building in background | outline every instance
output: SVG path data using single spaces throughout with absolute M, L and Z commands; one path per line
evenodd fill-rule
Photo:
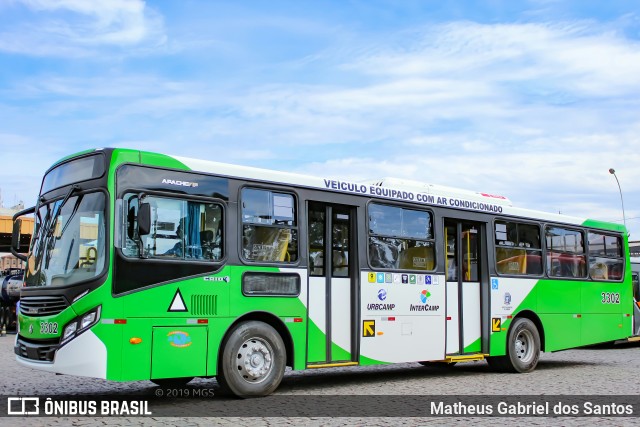
M 5 254 L 0 256 L 0 272 L 8 269 L 24 269 L 25 263 L 21 260 L 11 254 Z
M 23 268 L 24 264 L 18 259 L 11 255 L 10 247 L 13 228 L 13 215 L 24 209 L 24 204 L 21 202 L 11 207 L 7 208 L 2 205 L 2 201 L 0 198 L 0 270 L 7 268 L 13 268 L 14 265 L 19 265 L 14 268 Z M 33 228 L 33 217 L 23 217 L 23 221 L 21 229 L 21 248 L 23 244 L 26 253 Z

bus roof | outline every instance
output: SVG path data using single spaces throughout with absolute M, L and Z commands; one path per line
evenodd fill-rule
M 429 206 L 443 206 L 472 211 L 484 212 L 500 215 L 506 215 L 578 225 L 584 225 L 586 221 L 593 227 L 625 232 L 622 225 L 590 220 L 584 218 L 515 207 L 507 197 L 483 192 L 479 192 L 397 178 L 388 178 L 358 182 L 341 180 L 327 177 L 320 177 L 217 162 L 178 156 L 171 156 L 192 170 L 217 174 L 232 177 L 254 179 L 259 181 L 293 185 L 392 200 L 418 203 Z
M 440 206 L 463 210 L 510 216 L 578 225 L 582 225 L 625 233 L 624 225 L 541 211 L 514 207 L 511 201 L 505 196 L 467 190 L 398 178 L 387 178 L 358 182 L 341 180 L 329 177 L 320 177 L 205 160 L 150 152 L 118 148 L 112 150 L 136 152 L 142 164 L 158 164 L 159 159 L 165 158 L 180 162 L 185 168 L 197 172 L 210 173 L 230 177 L 319 189 L 328 191 L 359 195 L 382 199 L 416 203 L 428 206 Z M 96 149 L 101 152 L 107 149 Z

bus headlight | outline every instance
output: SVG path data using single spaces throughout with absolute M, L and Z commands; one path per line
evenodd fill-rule
M 62 341 L 65 341 L 70 337 L 74 335 L 77 329 L 77 323 L 78 322 L 74 321 L 73 322 L 67 325 L 64 330 L 63 334 Z
M 65 326 L 62 337 L 61 344 L 63 344 L 69 341 L 91 327 L 96 324 L 100 317 L 101 306 L 99 306 L 80 316 L 79 316 L 74 319 Z
M 89 313 L 82 317 L 81 324 L 81 328 L 79 329 L 85 329 L 91 325 L 94 324 L 97 316 L 97 312 L 93 311 Z

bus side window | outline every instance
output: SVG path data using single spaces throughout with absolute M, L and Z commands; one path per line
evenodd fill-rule
M 242 255 L 247 261 L 262 262 L 279 262 L 292 263 L 298 260 L 298 244 L 296 203 L 293 194 L 276 192 L 269 190 L 249 188 L 244 188 L 241 193 L 242 203 Z

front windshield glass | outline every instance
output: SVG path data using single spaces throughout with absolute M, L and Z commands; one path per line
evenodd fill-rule
M 68 197 L 60 199 L 41 205 L 35 215 L 35 225 L 30 254 L 25 276 L 25 286 L 54 286 L 69 285 L 91 279 L 101 274 L 105 266 L 105 238 L 106 234 L 105 211 L 105 195 L 101 192 L 85 194 L 74 194 L 70 192 Z

